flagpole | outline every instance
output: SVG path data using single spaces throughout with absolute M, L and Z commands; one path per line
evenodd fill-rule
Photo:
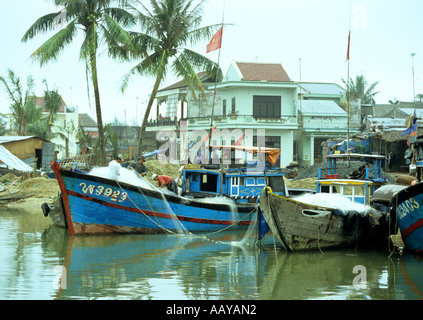
M 349 88 L 349 84 L 350 74 L 349 76 L 350 69 L 350 65 L 349 58 L 348 58 L 347 77 L 347 144 L 348 164 L 348 169 L 350 166 L 350 99 Z
M 351 0 L 350 0 L 349 17 L 349 31 L 348 38 L 347 59 L 347 64 L 348 62 L 347 69 L 347 163 L 349 169 L 350 167 L 350 94 L 349 90 L 350 86 L 350 59 L 349 55 L 350 47 L 351 24 Z
M 212 111 L 210 124 L 209 133 L 209 146 L 208 151 L 210 154 L 210 147 L 212 139 L 213 122 L 214 114 L 214 110 L 215 102 L 216 98 L 217 84 L 219 73 L 220 64 L 221 48 L 221 44 L 219 50 L 218 54 L 218 58 L 216 71 L 214 88 L 213 95 Z M 221 28 L 224 28 L 223 27 L 224 21 L 224 20 L 225 0 L 224 0 L 223 7 L 222 19 Z M 222 37 L 221 41 L 223 41 L 223 29 L 222 29 Z

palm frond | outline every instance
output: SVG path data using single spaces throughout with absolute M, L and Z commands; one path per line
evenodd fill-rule
M 25 42 L 31 39 L 39 33 L 41 32 L 45 32 L 53 30 L 58 26 L 59 22 L 58 20 L 64 16 L 62 11 L 58 11 L 60 12 L 57 12 L 45 15 L 37 20 L 26 32 L 20 41 Z
M 177 59 L 175 59 L 172 65 L 174 72 L 179 76 L 184 79 L 192 93 L 194 97 L 196 97 L 195 90 L 200 90 L 204 97 L 205 95 L 204 89 L 200 80 L 197 73 L 185 54 L 180 54 Z
M 39 61 L 41 66 L 52 60 L 56 60 L 59 55 L 64 48 L 67 44 L 71 43 L 77 31 L 76 24 L 76 20 L 72 20 L 66 27 L 55 34 L 40 46 L 31 56 Z
M 122 93 L 126 90 L 128 86 L 130 81 L 134 75 L 147 76 L 154 76 L 157 74 L 157 70 L 159 65 L 163 65 L 163 63 L 157 63 L 161 56 L 156 52 L 148 56 L 136 65 L 130 69 L 129 73 L 126 73 L 122 80 L 121 89 Z
M 128 27 L 133 26 L 136 22 L 135 16 L 126 10 L 122 8 L 118 8 L 112 7 L 114 8 L 107 8 L 103 11 L 105 12 L 102 14 L 107 16 L 115 21 L 123 27 Z
M 118 22 L 108 15 L 104 13 L 103 18 L 106 26 L 100 25 L 99 26 L 102 31 L 103 39 L 107 45 L 108 50 L 111 57 L 116 58 L 123 60 L 128 60 L 132 54 L 133 55 L 135 51 L 135 48 L 131 38 L 130 34 L 125 31 Z

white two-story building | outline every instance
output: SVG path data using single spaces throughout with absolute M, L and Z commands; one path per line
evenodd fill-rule
M 257 145 L 257 141 L 264 141 L 266 147 L 273 147 L 282 149 L 279 166 L 284 167 L 296 160 L 305 165 L 310 165 L 319 160 L 319 142 L 333 137 L 346 136 L 347 124 L 346 112 L 338 105 L 345 94 L 342 88 L 334 84 L 298 83 L 291 80 L 281 65 L 273 63 L 255 63 L 233 62 L 221 82 L 216 83 L 211 79 L 206 77 L 202 78 L 205 96 L 198 92 L 193 95 L 182 81 L 169 87 L 160 90 L 157 95 L 157 111 L 162 103 L 166 103 L 166 114 L 154 121 L 154 126 L 147 127 L 148 131 L 171 130 L 180 129 L 180 124 L 185 122 L 190 136 L 188 143 L 202 138 L 214 127 L 211 144 L 233 144 L 241 138 L 243 146 Z

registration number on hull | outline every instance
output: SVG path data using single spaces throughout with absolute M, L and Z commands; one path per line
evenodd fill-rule
M 420 206 L 419 204 L 414 198 L 410 198 L 401 203 L 397 208 L 397 215 L 399 219 L 401 219 L 405 217 L 406 215 L 411 214 L 418 211 L 416 210 L 420 208 Z
M 88 185 L 85 183 L 81 183 L 78 185 L 80 185 L 82 193 L 87 194 L 91 194 L 108 198 L 110 198 L 110 201 L 118 202 L 122 202 L 128 200 L 128 196 L 126 192 L 122 192 L 119 190 L 113 190 L 112 188 L 108 187 L 107 188 L 101 185 L 95 186 L 97 185 Z

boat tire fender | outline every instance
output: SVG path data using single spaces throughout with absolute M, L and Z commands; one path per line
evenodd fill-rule
M 41 208 L 45 217 L 47 217 L 50 211 L 51 210 L 49 205 L 45 202 L 41 205 Z

